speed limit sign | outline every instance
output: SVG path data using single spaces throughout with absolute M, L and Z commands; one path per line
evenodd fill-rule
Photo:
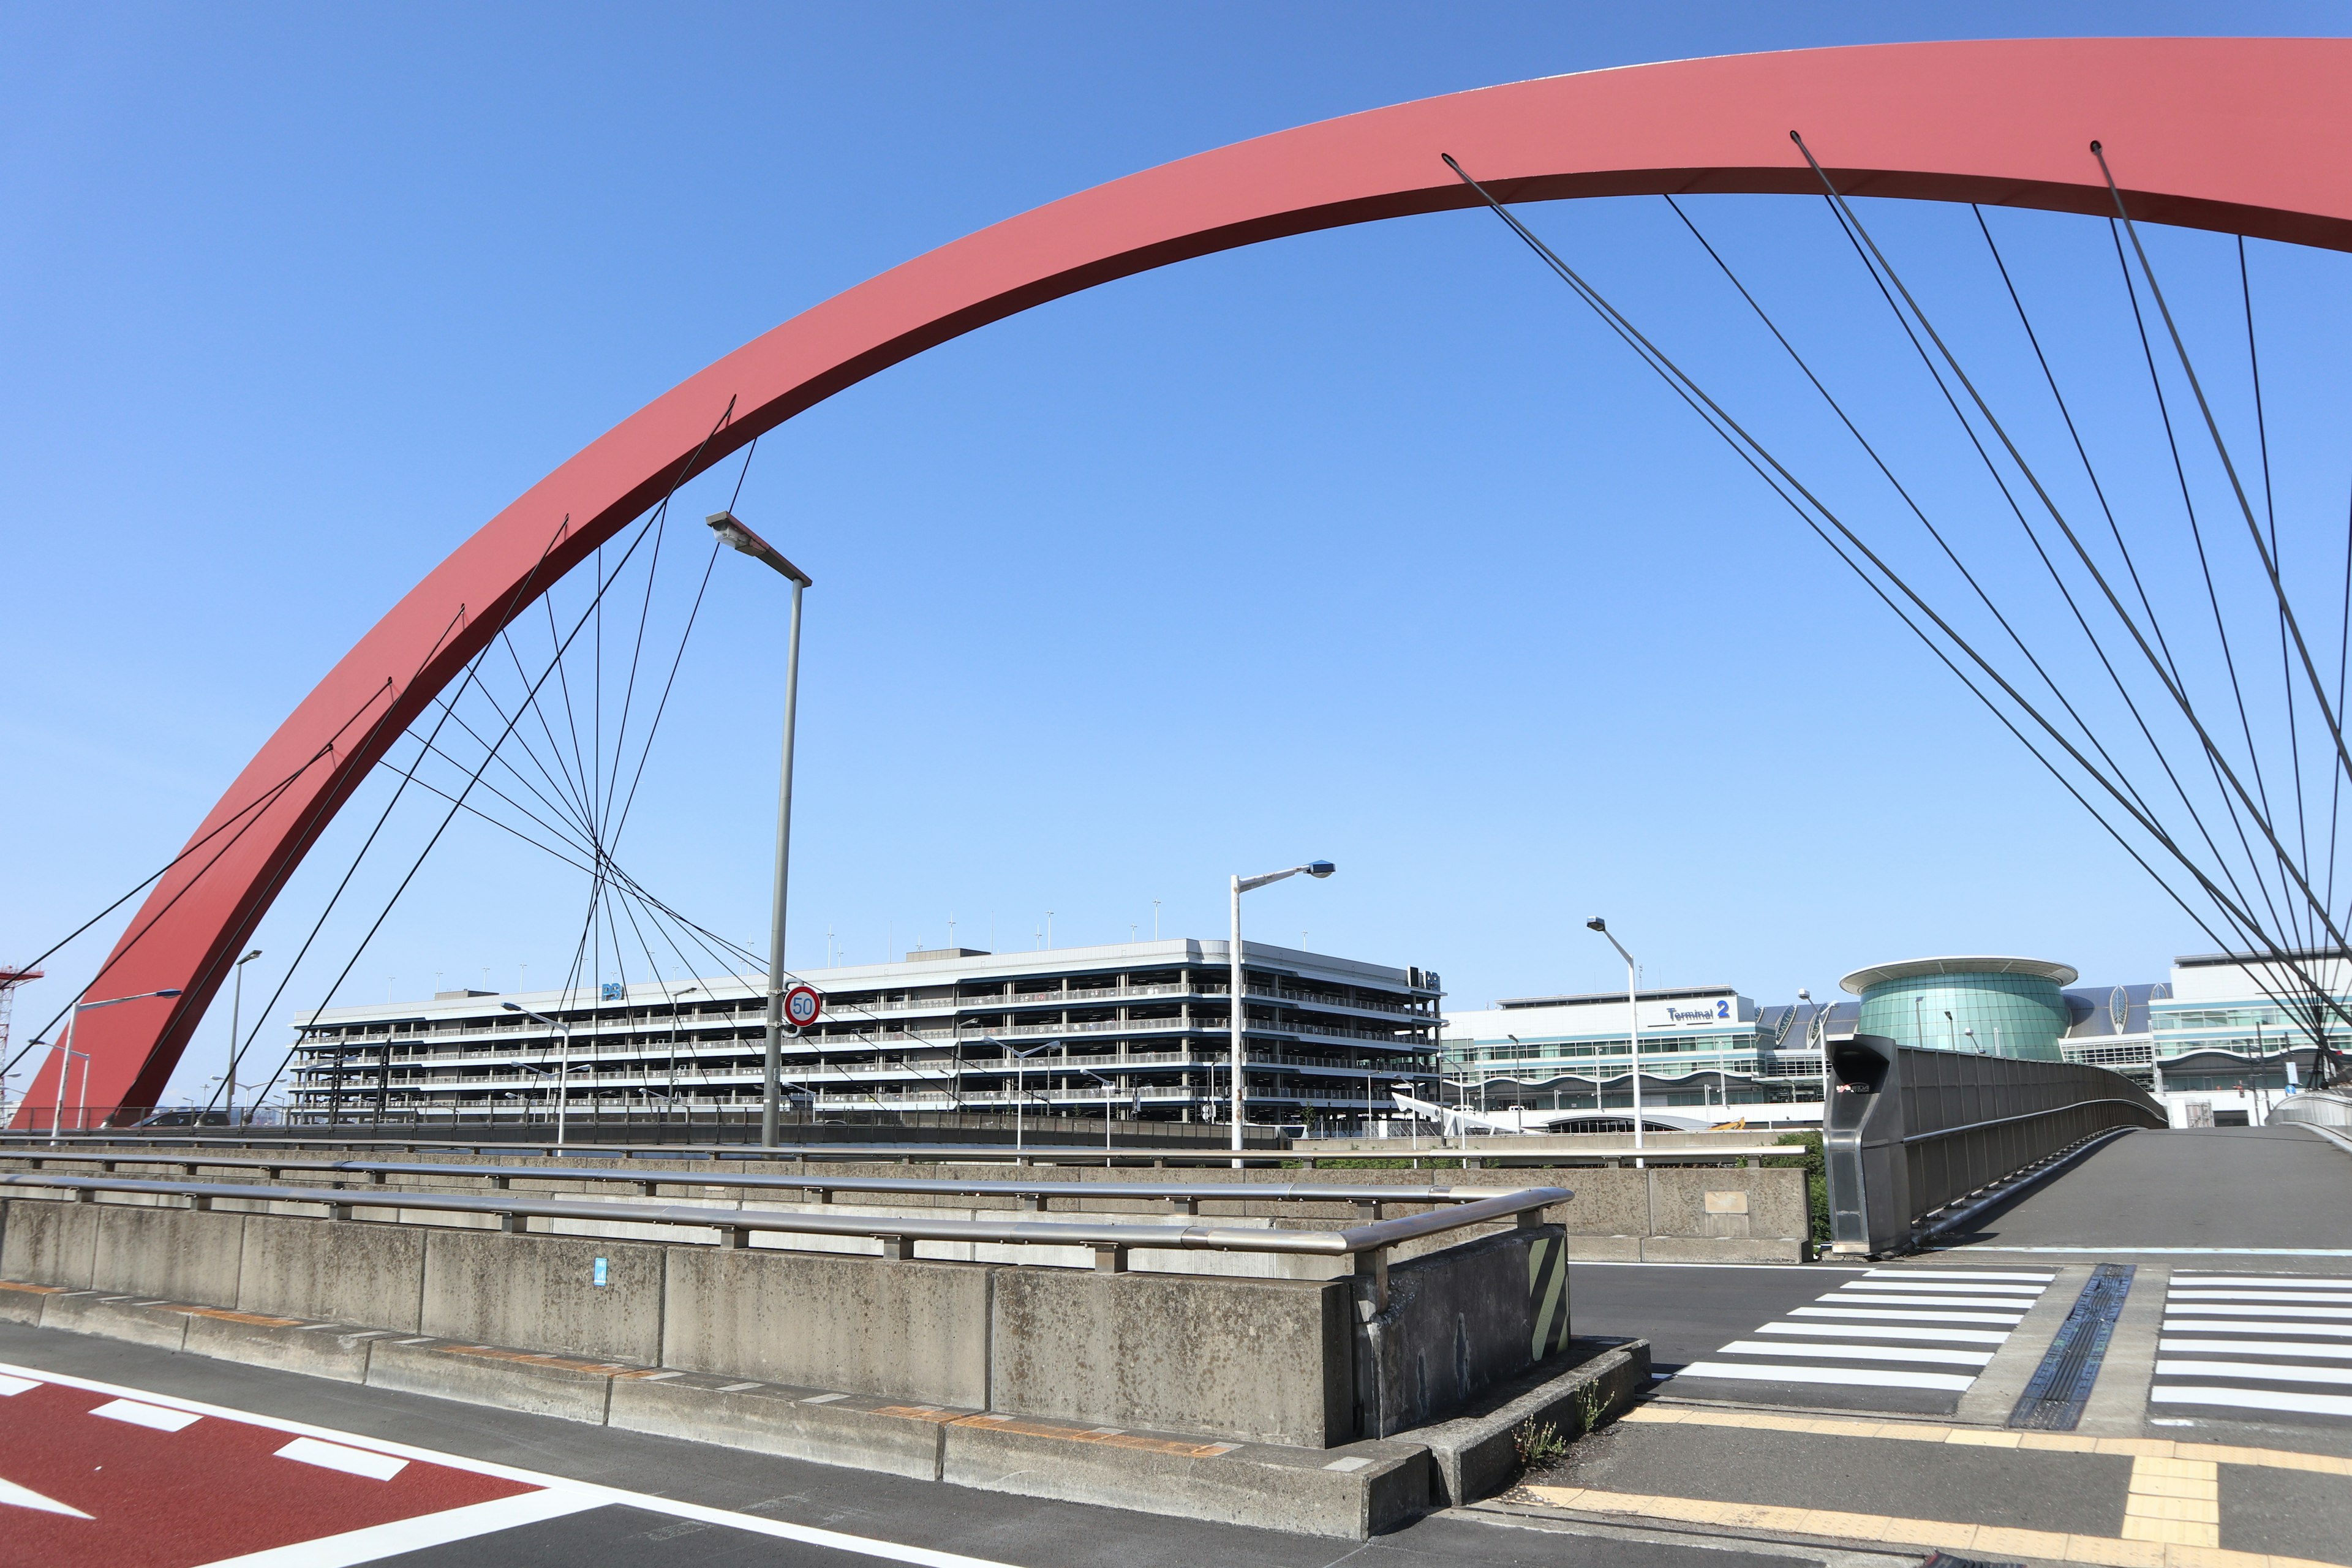
M 796 1027 L 804 1027 L 815 1021 L 821 1013 L 824 999 L 815 989 L 804 984 L 791 988 L 784 995 L 784 1011 L 789 1021 Z

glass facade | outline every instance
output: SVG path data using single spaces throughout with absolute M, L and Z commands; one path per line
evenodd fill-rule
M 2024 973 L 1960 973 L 1924 974 L 1891 979 L 1868 986 L 1862 994 L 1860 1031 L 1894 1039 L 1898 1045 L 2053 1061 L 2063 1059 L 2059 1042 L 2071 1024 L 2070 1011 L 2054 980 Z

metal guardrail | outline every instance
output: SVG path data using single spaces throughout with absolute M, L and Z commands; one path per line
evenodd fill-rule
M 270 1180 L 286 1170 L 364 1175 L 376 1186 L 391 1176 L 486 1179 L 503 1188 L 513 1180 L 626 1183 L 651 1197 L 659 1186 L 721 1187 L 747 1191 L 795 1190 L 829 1195 L 843 1193 L 936 1196 L 1013 1197 L 1045 1211 L 1055 1198 L 1181 1202 L 1195 1208 L 1203 1201 L 1323 1202 L 1376 1205 L 1389 1204 L 1467 1205 L 1493 1198 L 1493 1187 L 1356 1185 L 1305 1183 L 1245 1183 L 1238 1184 L 950 1180 L 730 1171 L 663 1172 L 593 1166 L 479 1165 L 434 1162 L 409 1163 L 146 1152 L 22 1152 L 0 1149 L 0 1160 L 26 1161 L 37 1170 L 53 1161 L 101 1165 L 110 1174 L 116 1164 L 178 1164 L 191 1181 L 199 1168 L 261 1171 Z
M 1384 1294 L 1388 1249 L 1409 1241 L 1507 1218 L 1525 1227 L 1539 1225 L 1542 1209 L 1573 1198 L 1569 1189 L 1538 1187 L 1507 1192 L 1423 1215 L 1381 1220 L 1336 1232 L 1192 1226 L 1030 1220 L 928 1219 L 919 1215 L 835 1215 L 669 1205 L 620 1204 L 554 1197 L 474 1196 L 391 1188 L 364 1194 L 347 1189 L 26 1173 L 0 1175 L 0 1185 L 63 1191 L 91 1204 L 104 1192 L 186 1197 L 193 1207 L 209 1209 L 218 1200 L 322 1205 L 334 1220 L 353 1221 L 357 1207 L 499 1215 L 507 1232 L 524 1232 L 533 1217 L 718 1229 L 725 1246 L 745 1247 L 751 1235 L 762 1232 L 870 1238 L 883 1243 L 883 1257 L 908 1260 L 918 1241 L 1069 1247 L 1092 1250 L 1097 1270 L 1124 1273 L 1130 1249 L 1208 1250 L 1358 1258 L 1358 1272 L 1372 1274 Z
M 1230 1166 L 1236 1158 L 1253 1166 L 1296 1164 L 1313 1170 L 1331 1162 L 1457 1160 L 1526 1165 L 1614 1164 L 1640 1158 L 1649 1163 L 1702 1163 L 1801 1155 L 1802 1149 L 1790 1145 L 1650 1147 L 1646 1149 L 1530 1151 L 1441 1145 L 1331 1152 L 1254 1146 L 1235 1154 L 1230 1148 L 1120 1146 L 1107 1155 L 1098 1143 L 1031 1144 L 1018 1152 L 1009 1144 L 924 1142 L 787 1144 L 767 1149 L 755 1143 L 656 1143 L 520 1142 L 494 1139 L 373 1138 L 294 1135 L 249 1138 L 224 1132 L 66 1132 L 54 1142 L 45 1133 L 0 1134 L 0 1152 L 59 1157 L 77 1145 L 139 1149 L 282 1147 L 294 1150 L 379 1149 L 420 1152 L 445 1150 L 483 1155 L 560 1157 L 565 1154 L 656 1159 L 707 1159 L 714 1162 L 835 1161 L 1129 1166 Z
M 1858 1035 L 1829 1043 L 1830 1071 L 1834 1080 L 1825 1112 L 1824 1142 L 1834 1252 L 1876 1255 L 1911 1247 L 1933 1217 L 2085 1141 L 2121 1131 L 2166 1127 L 2169 1120 L 2160 1102 L 2119 1074 L 2084 1064 L 1993 1057 L 1902 1047 L 1883 1037 Z

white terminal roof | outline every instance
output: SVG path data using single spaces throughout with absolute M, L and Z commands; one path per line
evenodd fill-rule
M 2023 974 L 2050 981 L 2062 987 L 2076 982 L 2080 972 L 2063 963 L 2016 956 L 1941 956 L 1888 963 L 1859 969 L 1842 978 L 1840 987 L 1855 995 L 1864 994 L 1869 988 L 1897 980 L 1939 975 L 1990 974 Z

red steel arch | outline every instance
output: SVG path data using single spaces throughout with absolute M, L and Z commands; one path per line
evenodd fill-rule
M 193 852 L 155 888 L 96 984 L 100 998 L 177 987 L 184 994 L 86 1014 L 78 1044 L 91 1051 L 89 1105 L 152 1106 L 232 961 L 322 827 L 403 731 L 502 626 L 570 568 L 688 476 L 846 386 L 959 334 L 1090 286 L 1226 248 L 1339 226 L 1474 205 L 1438 157 L 1448 152 L 1509 201 L 1689 192 L 1808 193 L 1819 189 L 1787 135 L 1798 128 L 1846 192 L 2098 214 L 2111 209 L 2087 142 L 2102 139 L 2136 218 L 2352 251 L 2352 39 L 2079 39 L 1877 46 L 1689 60 L 1532 80 L 1379 109 L 1240 142 L 1106 184 L 995 225 L 909 261 L 803 312 L 680 384 L 595 440 L 482 527 L 373 626 L 287 719 L 195 831 Z M 45 1110 L 54 1094 L 54 1052 L 26 1102 Z M 731 398 L 733 420 L 708 438 Z

